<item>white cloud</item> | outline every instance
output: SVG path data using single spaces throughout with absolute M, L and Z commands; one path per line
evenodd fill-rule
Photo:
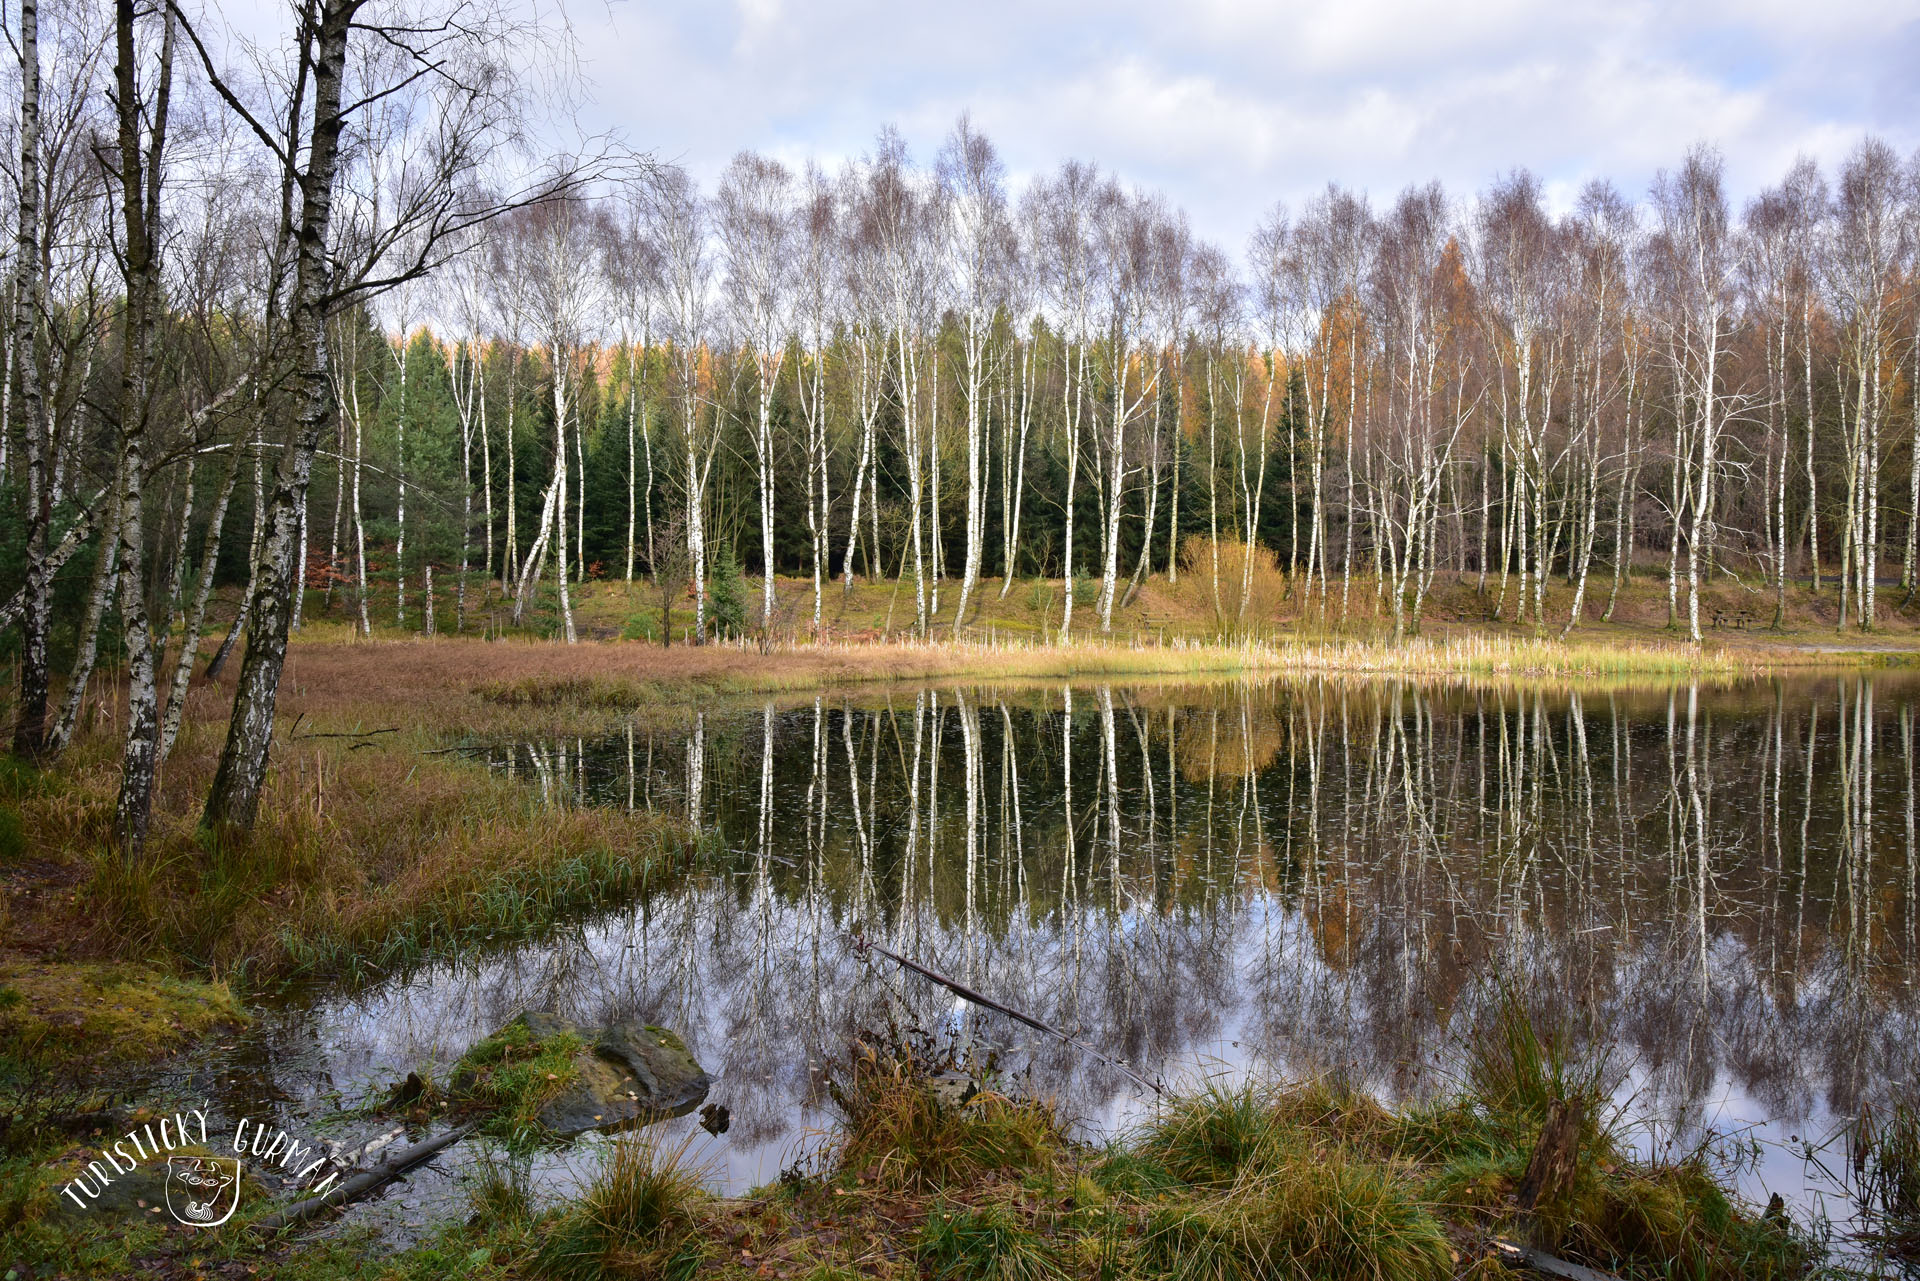
M 569 6 L 594 88 L 589 127 L 609 128 L 710 181 L 736 151 L 753 147 L 797 163 L 812 154 L 831 164 L 866 151 L 882 124 L 897 124 L 924 161 L 962 108 L 997 142 L 1017 179 L 1076 156 L 1164 192 L 1190 212 L 1197 231 L 1235 250 L 1276 198 L 1296 204 L 1331 181 L 1366 188 L 1379 206 L 1408 184 L 1439 178 L 1461 199 L 1514 166 L 1532 167 L 1563 202 L 1591 178 L 1606 177 L 1634 197 L 1697 140 L 1721 146 L 1738 196 L 1776 180 L 1798 152 L 1834 165 L 1870 129 L 1906 152 L 1920 145 L 1920 0 L 1690 0 L 1685 5 L 1646 0 L 1346 0 L 1071 3 L 1066 0 L 977 0 L 969 5 L 914 5 L 895 0 L 750 0 L 701 5 L 662 0 L 604 0 Z

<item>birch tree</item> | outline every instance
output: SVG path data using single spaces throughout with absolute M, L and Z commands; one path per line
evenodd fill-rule
M 812 632 L 817 639 L 823 635 L 823 596 L 826 579 L 831 576 L 830 517 L 833 509 L 830 484 L 829 401 L 826 374 L 838 325 L 845 317 L 844 278 L 841 264 L 842 234 L 839 192 L 817 165 L 809 163 L 803 176 L 795 216 L 795 337 L 797 341 L 795 389 L 806 431 L 806 504 L 813 587 Z M 859 474 L 854 480 L 857 525 Z
M 940 229 L 935 190 L 929 190 L 913 171 L 904 141 L 890 128 L 881 134 L 874 156 L 868 165 L 861 207 L 864 234 L 873 242 L 884 287 L 890 335 L 895 355 L 894 386 L 900 410 L 903 448 L 908 470 L 908 506 L 915 589 L 915 634 L 923 638 L 928 634 L 931 618 L 928 578 L 926 452 L 934 437 L 922 407 L 921 359 L 924 335 L 934 316 L 938 291 L 931 242 Z
M 649 235 L 660 252 L 663 281 L 663 336 L 670 345 L 675 376 L 673 391 L 680 413 L 687 567 L 695 592 L 694 644 L 704 644 L 708 614 L 704 507 L 708 482 L 721 436 L 709 401 L 712 373 L 708 326 L 711 308 L 713 257 L 708 237 L 708 209 L 697 187 L 683 170 L 668 167 L 650 184 Z
M 294 562 L 313 461 L 334 410 L 325 327 L 329 315 L 388 286 L 429 272 L 446 249 L 446 238 L 503 210 L 500 199 L 468 198 L 472 177 L 506 139 L 520 116 L 517 78 L 494 58 L 540 45 L 539 35 L 501 12 L 470 5 L 403 15 L 370 0 L 315 0 L 284 45 L 252 51 L 264 73 L 252 82 L 230 74 L 186 16 L 173 12 L 219 97 L 276 165 L 284 195 L 282 227 L 294 247 L 291 280 L 272 313 L 286 316 L 291 412 L 275 472 L 248 610 L 249 638 L 227 737 L 205 808 L 210 828 L 251 830 L 267 768 L 298 567 Z M 378 106 L 395 109 L 412 102 L 432 131 L 406 165 L 391 216 L 353 259 L 337 264 L 329 252 L 342 168 L 343 144 L 363 112 Z M 402 242 L 416 249 L 409 259 L 391 256 Z M 530 193 L 518 188 L 509 200 L 523 201 Z
M 1517 618 L 1524 622 L 1531 604 L 1535 633 L 1545 631 L 1545 584 L 1549 555 L 1548 433 L 1555 417 L 1564 338 L 1552 321 L 1559 309 L 1559 242 L 1543 208 L 1539 181 L 1523 170 L 1497 184 L 1482 196 L 1477 226 L 1479 279 L 1491 344 L 1500 361 L 1496 397 L 1503 447 L 1516 464 L 1509 512 L 1519 572 Z
M 527 310 L 533 333 L 547 353 L 554 438 L 553 471 L 542 500 L 542 524 L 520 570 L 515 611 L 516 621 L 525 608 L 551 554 L 564 638 L 569 644 L 577 640 L 568 581 L 573 578 L 567 543 L 569 487 L 582 488 L 585 478 L 573 476 L 569 461 L 569 444 L 582 430 L 578 392 L 590 323 L 606 303 L 595 251 L 605 232 L 599 210 L 571 195 L 556 195 L 517 212 L 505 229 L 522 238 L 527 264 Z M 576 540 L 574 558 L 580 555 Z
M 48 639 L 51 622 L 51 571 L 48 564 L 48 541 L 54 506 L 47 410 L 40 377 L 38 321 L 46 302 L 45 268 L 40 248 L 40 88 L 39 17 L 37 0 L 20 0 L 17 49 L 20 73 L 16 215 L 13 261 L 14 303 L 10 347 L 14 394 L 10 398 L 25 439 L 26 579 L 23 590 L 21 663 L 13 742 L 14 753 L 33 760 L 45 748 L 49 677 Z
M 1059 637 L 1062 644 L 1070 640 L 1075 592 L 1075 523 L 1080 453 L 1080 426 L 1085 408 L 1094 288 L 1093 219 L 1100 185 L 1098 172 L 1091 166 L 1068 160 L 1051 179 L 1036 180 L 1023 198 L 1022 213 L 1030 260 L 1041 265 L 1045 304 L 1059 336 L 1060 408 L 1067 460 L 1062 566 L 1066 585 Z
M 1833 228 L 1823 258 L 1825 291 L 1840 337 L 1840 358 L 1836 367 L 1847 492 L 1841 536 L 1841 628 L 1847 623 L 1847 601 L 1851 591 L 1855 624 L 1869 631 L 1876 623 L 1876 581 L 1880 543 L 1881 477 L 1895 378 L 1902 360 L 1894 309 L 1900 280 L 1907 267 L 1908 245 L 1901 204 L 1903 169 L 1890 147 L 1876 139 L 1867 139 L 1850 155 L 1839 176 L 1832 207 Z
M 935 165 L 943 196 L 939 206 L 948 223 L 944 240 L 963 354 L 960 379 L 964 401 L 967 466 L 965 562 L 953 624 L 955 638 L 961 636 L 982 568 L 986 516 L 983 454 L 988 446 L 988 411 L 993 380 L 993 328 L 1007 300 L 1007 251 L 1012 235 L 1005 189 L 1004 167 L 990 141 L 975 131 L 965 114 L 950 133 Z
M 651 567 L 654 556 L 652 402 L 645 385 L 662 282 L 660 250 L 647 233 L 645 196 L 635 183 L 622 184 L 605 224 L 602 272 L 610 290 L 617 319 L 619 347 L 626 364 L 626 472 L 627 508 L 624 580 L 633 581 L 638 526 L 647 537 L 647 563 Z M 639 464 L 644 466 L 645 482 L 639 480 Z
M 752 442 L 757 471 L 762 557 L 761 627 L 763 644 L 770 639 L 775 607 L 774 526 L 774 446 L 772 404 L 790 336 L 792 199 L 792 175 L 779 163 L 748 151 L 736 156 L 721 176 L 714 201 L 715 225 L 725 259 L 727 300 L 740 341 L 755 369 L 756 417 Z
M 1735 403 L 1723 385 L 1732 299 L 1734 265 L 1721 157 L 1707 148 L 1695 148 L 1677 174 L 1661 174 L 1652 192 L 1661 227 L 1661 249 L 1666 259 L 1663 322 L 1667 329 L 1675 397 L 1674 418 L 1687 426 L 1684 499 L 1676 505 L 1676 521 L 1687 519 L 1688 632 L 1695 645 L 1701 642 L 1700 592 L 1705 556 L 1713 535 L 1715 484 L 1721 468 L 1720 445 Z
M 1152 200 L 1114 187 L 1110 185 L 1098 200 L 1094 221 L 1098 282 L 1095 286 L 1100 325 L 1098 347 L 1106 363 L 1107 390 L 1103 458 L 1102 584 L 1096 606 L 1102 631 L 1109 634 L 1118 593 L 1119 547 L 1127 484 L 1138 453 L 1130 449 L 1129 427 L 1145 404 L 1157 398 L 1159 361 L 1136 362 L 1143 344 L 1158 345 L 1150 323 L 1159 316 L 1155 308 L 1155 226 L 1165 217 Z

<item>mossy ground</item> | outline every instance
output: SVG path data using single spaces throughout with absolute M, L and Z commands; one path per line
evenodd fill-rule
M 6 1057 L 82 1068 L 142 1061 L 194 1044 L 217 1030 L 247 1022 L 250 1016 L 224 982 L 177 977 L 142 965 L 89 962 L 43 964 L 14 960 L 0 962 L 0 1043 L 6 1044 Z

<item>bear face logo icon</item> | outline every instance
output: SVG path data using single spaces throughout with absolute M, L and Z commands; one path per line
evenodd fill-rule
M 176 1220 L 189 1226 L 212 1227 L 225 1223 L 238 1207 L 241 1163 L 237 1159 L 194 1156 L 169 1156 L 166 1186 L 167 1206 Z

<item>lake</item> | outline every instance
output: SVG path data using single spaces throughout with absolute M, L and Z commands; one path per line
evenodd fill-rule
M 1623 1120 L 1641 1151 L 1674 1152 L 1716 1138 L 1750 1196 L 1779 1191 L 1800 1208 L 1834 1195 L 1835 1128 L 1916 1070 L 1915 725 L 1920 679 L 1873 673 L 1709 685 L 1567 687 L 1323 680 L 1204 685 L 956 686 L 714 707 L 637 724 L 610 738 L 501 743 L 476 751 L 476 766 L 518 776 L 549 805 L 634 806 L 692 818 L 714 834 L 709 854 L 642 900 L 518 944 L 355 989 L 313 991 L 272 1013 L 204 1075 L 227 1109 L 313 1118 L 429 1062 L 444 1065 L 521 1008 L 546 1008 L 586 1023 L 636 1016 L 681 1030 L 733 1115 L 725 1138 L 706 1139 L 686 1117 L 666 1126 L 695 1136 L 714 1186 L 739 1192 L 802 1158 L 830 1120 L 820 1074 L 857 1031 L 896 1019 L 994 1056 L 1022 1087 L 1054 1096 L 1089 1136 L 1116 1132 L 1143 1114 L 1152 1097 L 1118 1070 L 851 946 L 860 934 L 1068 1033 L 1150 1078 L 1183 1085 L 1247 1074 L 1341 1072 L 1387 1100 L 1446 1088 L 1470 1039 L 1508 992 L 1563 1019 L 1614 1070 Z M 561 1182 L 575 1154 L 536 1162 Z M 410 1197 L 451 1197 L 418 1175 Z

